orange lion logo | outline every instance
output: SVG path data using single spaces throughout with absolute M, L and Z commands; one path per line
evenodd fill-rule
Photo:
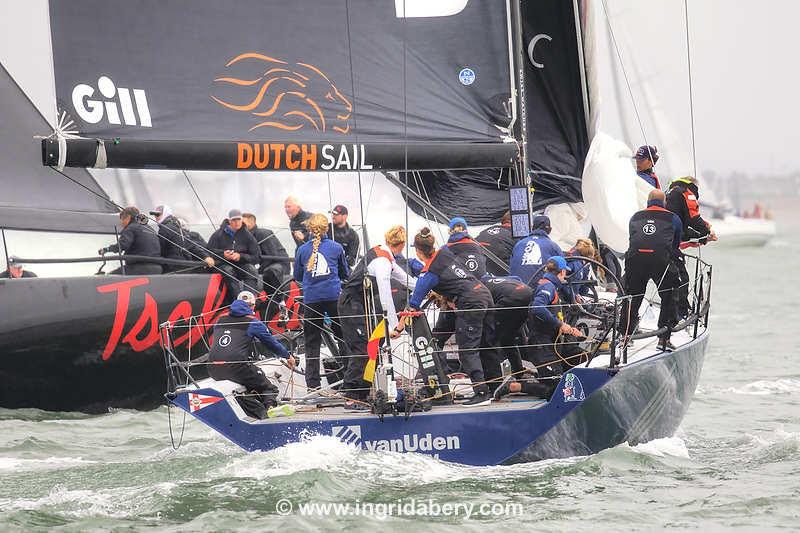
M 258 122 L 248 130 L 252 131 L 264 127 L 270 127 L 293 131 L 309 126 L 320 132 L 333 131 L 348 135 L 353 107 L 350 101 L 320 69 L 307 63 L 290 64 L 284 61 L 253 52 L 237 55 L 226 64 L 226 69 L 246 60 L 255 60 L 260 76 L 250 79 L 226 76 L 214 79 L 215 91 L 220 97 L 212 95 L 212 99 L 220 105 L 232 110 L 250 113 Z M 316 103 L 318 98 L 324 98 L 323 106 Z

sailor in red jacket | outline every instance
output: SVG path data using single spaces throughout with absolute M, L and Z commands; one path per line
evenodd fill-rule
M 673 212 L 679 217 L 682 227 L 682 232 L 680 248 L 696 247 L 718 240 L 712 229 L 711 224 L 704 220 L 700 214 L 698 184 L 694 177 L 689 176 L 676 179 L 670 184 L 670 188 L 666 196 L 666 208 Z M 683 254 L 679 252 L 676 257 L 676 264 L 679 275 L 679 285 L 677 297 L 677 312 L 680 317 L 685 317 L 689 311 L 688 297 L 689 289 L 689 277 Z

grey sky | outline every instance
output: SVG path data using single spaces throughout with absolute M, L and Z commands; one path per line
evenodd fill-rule
M 800 113 L 796 102 L 800 81 L 796 69 L 797 35 L 796 22 L 800 16 L 800 2 L 791 0 L 745 1 L 708 0 L 688 0 L 698 168 L 726 173 L 732 171 L 761 172 L 786 172 L 800 169 L 793 156 L 800 137 L 796 126 Z M 648 86 L 659 102 L 650 104 L 662 107 L 668 119 L 690 147 L 690 131 L 686 42 L 683 0 L 607 0 L 612 23 L 641 113 L 645 115 L 645 133 L 652 144 L 661 144 L 643 98 L 644 86 Z M 604 86 L 604 110 L 614 115 L 616 108 L 612 87 Z M 634 123 L 630 99 L 625 88 L 623 101 L 629 116 L 628 122 Z M 611 133 L 621 135 L 622 129 L 615 117 L 611 117 Z M 609 57 L 602 53 L 599 60 L 608 69 Z M 631 144 L 643 144 L 644 139 L 634 139 Z M 637 124 L 630 129 L 640 137 Z

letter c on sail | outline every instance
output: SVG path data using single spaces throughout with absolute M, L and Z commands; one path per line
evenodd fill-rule
M 552 42 L 552 37 L 546 34 L 538 34 L 533 37 L 529 43 L 527 50 L 529 58 L 534 67 L 542 69 L 544 68 L 544 64 L 536 61 L 534 54 L 535 47 L 539 40 L 545 39 Z

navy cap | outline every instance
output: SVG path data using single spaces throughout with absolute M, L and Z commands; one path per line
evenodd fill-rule
M 568 266 L 565 258 L 561 256 L 553 256 L 548 259 L 548 262 L 554 262 L 559 269 L 560 270 L 572 270 Z
M 338 215 L 348 215 L 348 209 L 344 206 L 340 204 L 341 205 L 336 205 L 330 212 L 331 214 Z
M 454 217 L 450 219 L 449 224 L 449 229 L 451 230 L 457 225 L 461 225 L 465 228 L 469 227 L 468 226 L 466 220 L 462 217 Z
M 643 145 L 638 148 L 635 154 L 634 158 L 639 160 L 650 159 L 655 165 L 659 159 L 657 147 L 653 146 Z
M 532 225 L 532 229 L 536 229 L 548 227 L 551 227 L 551 222 L 548 216 L 544 215 L 537 215 L 533 217 Z

